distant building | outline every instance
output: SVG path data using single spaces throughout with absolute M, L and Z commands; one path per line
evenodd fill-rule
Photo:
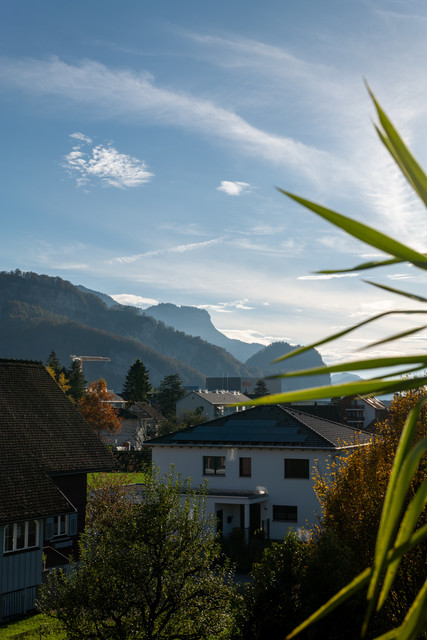
M 377 423 L 387 418 L 388 408 L 382 401 L 374 397 L 370 398 L 364 398 L 360 396 L 342 398 L 339 402 L 339 406 L 343 416 L 343 421 L 350 426 L 356 428 L 363 429 L 374 432 Z
M 103 440 L 109 444 L 120 448 L 124 448 L 130 450 L 140 450 L 147 439 L 157 436 L 161 425 L 165 421 L 165 417 L 156 409 L 148 403 L 136 402 L 125 408 L 119 408 L 118 416 L 122 421 L 122 429 L 118 434 L 112 435 L 103 432 L 102 436 Z
M 179 418 L 189 411 L 200 411 L 207 421 L 218 417 L 236 412 L 245 410 L 246 407 L 238 407 L 232 406 L 238 403 L 251 401 L 248 397 L 237 391 L 232 392 L 221 390 L 213 391 L 204 390 L 200 391 L 192 391 L 176 403 L 176 416 Z
M 210 391 L 221 389 L 228 391 L 237 391 L 249 395 L 254 393 L 254 390 L 258 381 L 263 376 L 255 377 L 233 377 L 224 376 L 220 377 L 206 377 L 206 388 Z M 281 392 L 281 379 L 265 379 L 265 383 L 268 389 L 271 394 Z

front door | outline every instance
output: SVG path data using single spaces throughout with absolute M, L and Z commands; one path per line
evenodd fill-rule
M 251 533 L 261 528 L 261 507 L 260 503 L 250 504 L 250 529 Z
M 219 511 L 218 509 L 216 513 L 217 521 L 217 531 L 222 537 L 223 529 L 223 511 L 221 508 Z

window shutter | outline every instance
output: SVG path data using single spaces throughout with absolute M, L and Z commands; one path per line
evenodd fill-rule
M 46 540 L 50 540 L 53 538 L 54 534 L 54 519 L 55 518 L 51 517 L 45 520 L 45 534 L 44 536 Z
M 77 513 L 74 513 L 69 515 L 69 536 L 73 536 L 77 535 L 77 523 L 78 525 L 77 517 Z

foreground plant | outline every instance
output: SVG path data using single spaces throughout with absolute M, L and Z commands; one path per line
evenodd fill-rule
M 361 634 L 365 636 L 373 613 L 381 609 L 392 587 L 403 555 L 427 536 L 427 526 L 421 518 L 427 502 L 427 480 L 420 485 L 411 501 L 405 507 L 407 492 L 427 449 L 427 438 L 415 443 L 416 426 L 421 408 L 427 402 L 427 398 L 421 398 L 408 415 L 396 453 L 384 501 L 375 547 L 373 564 L 363 572 L 287 637 L 292 638 L 308 626 L 324 616 L 359 590 L 367 590 L 366 612 Z M 374 372 L 379 369 L 387 372 L 362 381 L 277 394 L 251 402 L 251 404 L 262 404 L 343 396 L 385 394 L 419 388 L 427 384 L 427 376 L 409 377 L 407 375 L 427 369 L 427 353 L 411 356 L 361 359 L 340 364 L 283 374 L 277 377 L 290 377 L 354 371 Z M 406 262 L 421 270 L 427 270 L 427 256 L 376 230 L 353 219 L 280 189 L 285 195 L 356 238 L 387 254 L 387 258 L 381 261 L 364 263 L 353 268 L 334 271 L 326 270 L 319 273 L 337 273 L 357 271 Z M 427 206 L 427 177 L 372 94 L 370 92 L 380 123 L 376 128 L 379 137 L 422 202 Z M 401 625 L 380 636 L 382 640 L 415 640 L 427 627 L 427 579 L 410 607 Z M 277 362 L 340 338 L 361 327 L 391 314 L 404 314 L 410 318 L 427 313 L 427 306 L 416 309 L 397 310 L 379 314 L 326 338 L 295 350 L 278 359 Z M 425 305 L 427 298 L 370 281 L 371 285 Z M 417 333 L 427 326 L 412 327 L 369 345 L 371 347 Z
M 210 522 L 204 515 L 204 497 L 185 486 L 186 498 L 182 501 L 182 487 L 171 475 L 166 483 L 154 478 L 147 478 L 144 492 L 140 497 L 133 496 L 116 483 L 106 485 L 92 496 L 87 527 L 80 544 L 81 560 L 72 566 L 72 571 L 67 575 L 60 571 L 54 573 L 42 590 L 39 605 L 43 611 L 61 622 L 69 640 L 170 640 L 174 639 L 195 640 L 221 636 L 231 625 L 233 603 L 235 595 L 227 568 L 219 564 L 220 550 Z

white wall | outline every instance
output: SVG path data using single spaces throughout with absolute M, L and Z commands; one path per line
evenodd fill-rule
M 326 463 L 330 453 L 321 450 L 235 447 L 237 448 L 217 447 L 182 447 L 152 446 L 153 464 L 160 469 L 161 473 L 167 473 L 173 463 L 175 473 L 180 474 L 185 478 L 190 477 L 194 488 L 207 480 L 209 488 L 222 489 L 245 490 L 264 489 L 269 493 L 261 507 L 261 519 L 270 519 L 270 538 L 282 539 L 289 527 L 298 530 L 314 524 L 316 513 L 320 513 L 320 506 L 314 492 L 312 478 L 314 465 L 320 466 L 321 472 L 326 473 Z M 298 458 L 309 459 L 310 479 L 292 479 L 284 477 L 284 458 Z M 203 476 L 203 456 L 226 456 L 226 472 L 224 476 L 216 475 Z M 273 505 L 298 506 L 298 522 L 273 522 Z M 239 457 L 250 457 L 252 461 L 251 478 L 239 477 Z M 217 497 L 208 497 L 208 510 L 215 514 L 219 504 L 226 504 L 227 500 L 223 501 Z M 233 514 L 232 528 L 237 525 L 235 514 L 230 505 L 227 509 L 227 515 Z M 229 504 L 236 500 L 228 500 Z M 226 527 L 223 533 L 227 533 Z

